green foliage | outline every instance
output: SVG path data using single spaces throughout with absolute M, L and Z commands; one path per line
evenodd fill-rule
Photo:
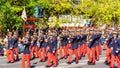
M 93 23 L 98 24 L 105 24 L 103 23 L 112 24 L 119 24 L 120 20 L 119 17 L 120 19 L 120 3 L 119 5 L 120 1 L 118 0 L 113 0 L 115 1 L 111 0 L 78 0 L 78 2 L 77 2 L 74 0 L 0 0 L 0 25 L 3 25 L 3 28 L 6 29 L 11 29 L 16 26 L 17 27 L 21 26 L 23 23 L 22 19 L 21 18 L 21 14 L 24 6 L 25 6 L 27 14 L 28 17 L 32 16 L 34 12 L 33 8 L 36 6 L 43 5 L 45 10 L 44 12 L 44 16 L 41 22 L 40 20 L 40 24 L 43 28 L 44 26 L 44 25 L 48 24 L 48 20 L 50 16 L 55 17 L 54 19 L 55 19 L 52 23 L 54 24 L 52 25 L 57 25 L 67 20 L 60 20 L 59 22 L 59 15 L 64 14 L 77 15 L 75 16 L 82 15 L 83 15 L 83 17 L 88 19 L 92 19 Z

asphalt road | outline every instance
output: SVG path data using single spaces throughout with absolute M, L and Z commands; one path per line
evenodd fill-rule
M 105 51 L 102 51 L 102 55 L 100 55 L 100 60 L 95 62 L 97 63 L 94 65 L 87 65 L 87 60 L 88 62 L 87 58 L 87 54 L 85 58 L 84 56 L 81 60 L 80 59 L 78 64 L 74 63 L 73 63 L 70 65 L 66 63 L 68 61 L 65 59 L 63 59 L 59 61 L 59 65 L 55 68 L 108 68 L 110 67 L 104 64 L 105 58 Z M 7 60 L 5 56 L 0 56 L 0 68 L 21 68 L 21 60 L 14 63 L 7 63 Z M 47 68 L 45 67 L 47 63 L 45 62 L 39 62 L 39 59 L 37 58 L 33 60 L 31 60 L 31 68 Z M 49 68 L 53 68 L 55 67 L 51 67 Z M 74 60 L 74 55 L 73 58 Z M 117 68 L 116 66 L 115 68 Z

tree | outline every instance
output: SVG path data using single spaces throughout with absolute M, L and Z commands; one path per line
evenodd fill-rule
M 114 0 L 0 0 L 0 25 L 2 25 L 4 30 L 9 29 L 11 30 L 14 26 L 15 27 L 22 26 L 23 20 L 22 22 L 21 15 L 22 11 L 24 6 L 25 6 L 27 12 L 27 16 L 29 17 L 33 15 L 34 11 L 33 9 L 35 6 L 42 5 L 44 6 L 44 17 L 41 19 L 43 20 L 40 24 L 44 26 L 44 25 L 48 24 L 48 18 L 52 16 L 56 18 L 55 22 L 52 23 L 57 24 L 64 21 L 59 21 L 59 15 L 64 14 L 76 15 L 75 16 L 81 15 L 86 19 L 90 19 L 96 24 L 106 24 L 104 23 L 111 24 L 119 24 L 120 20 L 119 17 L 120 19 L 120 1 L 118 0 L 112 1 Z

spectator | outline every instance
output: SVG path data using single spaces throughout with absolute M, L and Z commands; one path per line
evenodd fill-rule
M 0 55 L 2 55 L 3 57 L 4 53 L 4 47 L 3 40 L 4 39 L 0 38 Z
M 5 39 L 4 37 L 2 43 L 3 41 L 3 50 L 5 56 L 6 54 L 6 49 L 8 45 L 8 36 L 6 34 Z

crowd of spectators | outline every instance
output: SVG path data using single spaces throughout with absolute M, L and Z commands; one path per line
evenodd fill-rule
M 0 56 L 5 56 L 6 54 L 7 47 L 8 43 L 8 36 L 6 35 L 7 36 L 0 37 Z M 19 53 L 22 53 L 23 49 L 24 48 L 20 42 L 18 42 L 18 45 Z M 21 38 L 18 39 L 21 40 Z

